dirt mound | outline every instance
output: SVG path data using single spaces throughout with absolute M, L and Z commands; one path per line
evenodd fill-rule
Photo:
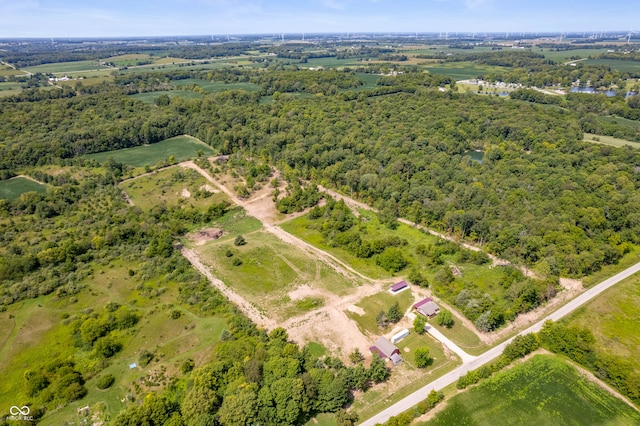
M 223 236 L 224 233 L 222 229 L 216 228 L 205 228 L 190 235 L 190 239 L 194 241 L 197 245 L 201 245 L 208 241 L 212 240 L 216 240 Z

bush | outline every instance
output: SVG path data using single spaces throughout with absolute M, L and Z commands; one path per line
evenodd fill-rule
M 239 266 L 243 264 L 243 262 L 240 258 L 236 257 L 235 257 L 232 262 L 233 266 Z
M 147 366 L 153 359 L 154 358 L 154 354 L 146 350 L 142 350 L 139 357 L 138 362 L 141 367 Z
M 97 388 L 103 390 L 109 388 L 115 381 L 115 377 L 111 374 L 107 374 L 103 376 L 102 376 L 97 380 L 96 384 Z
M 234 243 L 235 246 L 242 246 L 246 244 L 246 241 L 244 237 L 240 235 L 235 238 Z
M 395 273 L 405 268 L 408 263 L 400 249 L 396 247 L 387 247 L 377 258 L 376 263 L 384 269 L 392 273 Z
M 195 364 L 193 360 L 189 358 L 190 359 L 187 359 L 182 363 L 180 367 L 180 371 L 184 374 L 185 374 L 193 370 L 195 366 Z

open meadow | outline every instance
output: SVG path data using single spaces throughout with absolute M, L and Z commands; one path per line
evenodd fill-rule
M 235 90 L 239 89 L 251 92 L 260 90 L 260 86 L 256 84 L 247 82 L 231 83 L 227 83 L 219 81 L 212 81 L 201 79 L 183 79 L 181 80 L 177 80 L 170 82 L 174 85 L 178 87 L 190 86 L 195 85 L 209 92 L 219 92 L 227 90 Z
M 610 136 L 585 133 L 583 140 L 587 142 L 597 143 L 606 145 L 617 146 L 617 147 L 628 146 L 638 149 L 640 149 L 640 142 L 634 142 L 621 139 Z
M 14 199 L 19 198 L 22 193 L 28 192 L 32 191 L 42 193 L 46 192 L 46 186 L 45 186 L 30 179 L 22 177 L 16 177 L 11 179 L 0 181 L 0 199 Z
M 168 275 L 151 280 L 145 278 L 145 265 L 121 260 L 97 267 L 93 274 L 77 285 L 85 289 L 74 296 L 57 293 L 21 302 L 0 313 L 0 323 L 6 331 L 0 339 L 0 401 L 17 404 L 22 401 L 38 401 L 25 393 L 28 388 L 25 377 L 26 371 L 43 371 L 49 363 L 75 358 L 75 368 L 83 373 L 86 380 L 87 395 L 59 410 L 52 410 L 42 421 L 46 424 L 66 424 L 70 421 L 82 421 L 76 410 L 89 405 L 92 413 L 101 413 L 100 418 L 112 418 L 126 406 L 126 396 L 132 392 L 159 391 L 168 385 L 170 377 L 179 375 L 179 367 L 189 357 L 198 365 L 207 361 L 212 348 L 219 340 L 227 322 L 220 316 L 200 316 L 179 303 L 181 285 Z M 75 322 L 92 314 L 105 316 L 105 306 L 121 306 L 120 311 L 135 313 L 140 319 L 133 327 L 111 333 L 122 346 L 123 350 L 105 360 L 95 356 L 80 345 L 78 333 L 73 328 Z M 96 387 L 98 379 L 111 373 L 115 378 L 113 385 L 103 391 Z M 149 365 L 130 368 L 131 363 L 140 363 L 142 351 L 154 354 Z
M 588 328 L 595 337 L 597 350 L 623 358 L 628 361 L 636 372 L 640 367 L 640 359 L 637 352 L 640 347 L 640 336 L 637 331 L 640 327 L 640 276 L 636 275 L 625 280 L 608 290 L 599 297 L 572 313 L 565 321 L 572 325 Z
M 125 181 L 119 185 L 127 193 L 133 204 L 144 210 L 150 210 L 156 207 L 163 206 L 167 208 L 171 208 L 179 206 L 206 210 L 208 206 L 217 203 L 228 202 L 228 197 L 217 189 L 213 187 L 196 171 L 176 166 Z
M 432 419 L 419 425 L 475 425 L 479 426 L 528 425 L 533 424 L 543 426 L 570 425 L 636 425 L 640 423 L 640 413 L 596 384 L 585 377 L 577 370 L 559 357 L 547 355 L 536 355 L 527 361 L 502 372 L 459 394 L 445 401 L 443 409 L 438 408 L 436 414 L 428 415 Z
M 195 247 L 201 259 L 211 267 L 213 274 L 255 306 L 264 314 L 278 321 L 283 321 L 294 316 L 319 308 L 341 296 L 349 294 L 356 284 L 331 269 L 327 265 L 290 245 L 284 243 L 276 237 L 262 229 L 260 221 L 244 215 L 243 211 L 235 209 L 213 224 L 224 232 L 220 238 L 207 241 Z M 245 239 L 246 244 L 236 246 L 236 239 L 239 235 Z
M 111 157 L 116 161 L 135 167 L 153 166 L 160 162 L 164 162 L 168 160 L 170 156 L 174 157 L 175 162 L 178 162 L 194 158 L 198 156 L 198 151 L 202 151 L 203 155 L 208 156 L 215 155 L 215 150 L 201 141 L 189 136 L 177 136 L 153 144 L 123 149 L 92 154 L 87 155 L 87 158 L 95 160 L 102 163 Z

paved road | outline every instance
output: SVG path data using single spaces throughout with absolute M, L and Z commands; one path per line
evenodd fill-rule
M 432 382 L 369 419 L 360 424 L 364 426 L 372 426 L 376 424 L 386 422 L 390 417 L 395 416 L 416 405 L 427 397 L 428 393 L 432 390 L 440 390 L 449 385 L 456 382 L 460 376 L 487 363 L 496 358 L 503 352 L 505 346 L 513 340 L 515 336 L 487 351 L 473 360 L 464 364 L 456 369 Z M 518 334 L 522 335 L 539 331 L 547 320 L 558 320 L 584 304 L 604 291 L 626 278 L 640 271 L 640 262 L 595 286 L 587 290 L 551 314 Z

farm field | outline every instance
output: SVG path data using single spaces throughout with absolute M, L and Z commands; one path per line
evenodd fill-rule
M 202 151 L 205 156 L 215 155 L 215 151 L 211 147 L 200 141 L 190 136 L 183 135 L 171 138 L 149 145 L 135 147 L 86 155 L 87 158 L 95 160 L 101 163 L 111 156 L 116 161 L 135 167 L 151 166 L 156 164 L 161 161 L 167 161 L 169 157 L 173 155 L 176 162 L 182 161 L 197 157 L 198 151 Z
M 546 58 L 559 63 L 564 63 L 572 61 L 572 58 L 587 58 L 591 56 L 596 56 L 607 52 L 607 48 L 589 49 L 582 49 L 560 50 L 554 50 L 547 48 L 534 48 L 530 50 L 535 53 L 542 53 Z
M 559 424 L 637 425 L 640 421 L 640 413 L 596 384 L 590 381 L 559 357 L 547 355 L 535 355 L 531 359 L 508 370 L 499 373 L 476 386 L 445 401 L 446 406 L 434 416 L 432 420 L 418 424 L 423 425 L 462 425 L 495 426 L 521 424 L 529 424 L 554 426 Z
M 122 401 L 131 390 L 131 383 L 146 388 L 145 382 L 151 372 L 169 377 L 176 374 L 179 366 L 187 358 L 191 357 L 199 364 L 206 360 L 206 353 L 218 342 L 227 322 L 220 316 L 200 317 L 177 304 L 180 284 L 169 278 L 150 281 L 143 279 L 142 265 L 118 261 L 102 267 L 80 284 L 90 289 L 72 297 L 59 297 L 54 294 L 24 301 L 12 306 L 5 312 L 0 313 L 0 322 L 10 331 L 0 339 L 0 401 L 35 401 L 26 395 L 15 393 L 17 389 L 27 390 L 23 384 L 26 365 L 35 371 L 54 359 L 65 360 L 75 351 L 77 362 L 75 368 L 85 373 L 88 395 L 67 405 L 62 410 L 53 410 L 41 420 L 46 424 L 64 424 L 70 420 L 78 421 L 76 409 L 89 405 L 92 410 L 101 402 L 103 414 L 112 418 L 126 405 Z M 82 349 L 77 346 L 71 326 L 65 319 L 72 320 L 88 312 L 102 313 L 110 301 L 126 306 L 141 316 L 138 324 L 117 334 L 124 349 L 109 359 L 107 366 L 96 375 L 90 373 L 97 362 L 89 353 L 78 354 Z M 138 361 L 141 349 L 155 353 L 155 359 L 145 368 L 129 369 L 129 364 Z M 116 380 L 110 388 L 101 391 L 96 388 L 96 381 L 105 374 L 113 374 Z M 149 386 L 148 390 L 161 390 L 163 384 Z M 137 273 L 132 276 L 127 272 L 133 268 Z M 170 311 L 178 311 L 180 315 L 170 315 Z
M 46 191 L 46 186 L 23 177 L 16 177 L 11 179 L 0 181 L 0 199 L 14 199 L 19 198 L 22 193 L 33 191 L 43 193 Z
M 218 92 L 228 90 L 233 90 L 240 89 L 252 92 L 260 90 L 260 86 L 249 82 L 237 83 L 228 83 L 204 80 L 202 79 L 186 79 L 182 80 L 175 80 L 170 83 L 178 87 L 195 85 L 200 87 L 205 90 L 211 92 Z
M 187 90 L 166 90 L 162 91 L 147 92 L 130 95 L 128 95 L 132 98 L 137 99 L 150 104 L 154 104 L 155 100 L 163 95 L 167 95 L 171 98 L 176 97 L 181 97 L 187 99 L 200 99 L 204 97 L 203 94 Z
M 630 73 L 640 74 L 640 61 L 631 61 L 612 59 L 588 59 L 582 62 L 587 65 L 605 65 L 609 66 L 613 69 L 616 69 L 623 73 L 629 72 Z
M 11 96 L 17 94 L 18 94 L 22 91 L 22 87 L 21 83 L 13 82 L 1 82 L 0 85 L 0 97 Z
M 477 65 L 470 62 L 454 62 L 452 63 L 443 63 L 431 65 L 425 65 L 424 69 L 428 70 L 431 74 L 439 74 L 451 77 L 456 80 L 464 80 L 476 78 L 490 72 L 501 70 L 501 67 L 482 65 Z
M 638 332 L 640 325 L 640 277 L 636 275 L 623 281 L 607 291 L 597 298 L 579 309 L 569 316 L 565 321 L 571 325 L 575 325 L 587 328 L 592 332 L 596 340 L 595 344 L 599 351 L 624 358 L 632 365 L 634 370 L 640 369 L 640 360 L 637 355 L 640 344 L 640 336 Z
M 209 205 L 228 201 L 228 196 L 211 186 L 202 176 L 192 169 L 185 169 L 178 166 L 155 172 L 151 174 L 128 180 L 119 185 L 127 193 L 134 204 L 144 210 L 150 210 L 157 206 L 164 206 L 170 208 L 179 206 L 206 210 Z
M 331 269 L 325 264 L 290 245 L 284 243 L 271 234 L 263 230 L 257 220 L 244 215 L 243 211 L 235 209 L 213 226 L 219 226 L 224 232 L 222 237 L 194 247 L 203 261 L 211 267 L 213 274 L 268 316 L 280 321 L 323 306 L 335 295 L 343 296 L 351 292 L 355 284 Z M 235 238 L 240 235 L 244 237 L 247 244 L 240 246 L 234 244 Z M 300 288 L 307 289 L 298 297 L 295 290 Z
M 602 144 L 620 147 L 625 146 L 630 146 L 637 149 L 640 149 L 640 143 L 617 138 L 610 136 L 585 133 L 583 140 L 587 142 L 597 143 Z
M 48 73 L 59 74 L 84 71 L 99 70 L 108 70 L 114 68 L 101 65 L 96 61 L 87 60 L 83 61 L 63 62 L 46 64 L 23 68 L 24 70 L 33 73 Z

